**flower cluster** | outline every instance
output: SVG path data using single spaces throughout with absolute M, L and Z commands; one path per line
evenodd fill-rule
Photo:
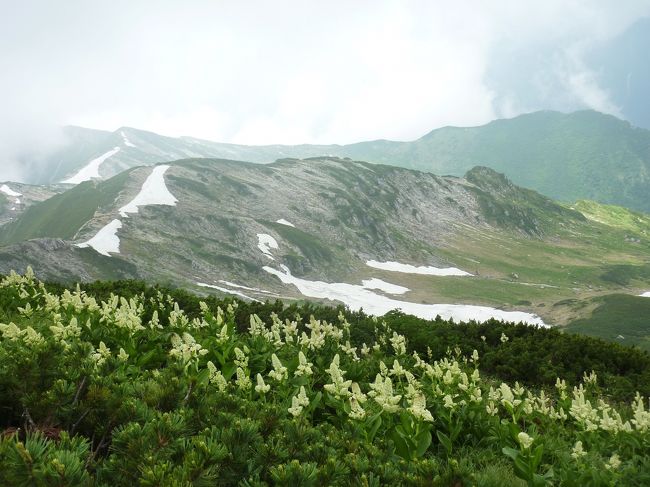
M 630 453 L 647 445 L 650 423 L 647 399 L 638 393 L 630 405 L 611 405 L 600 394 L 598 375 L 591 371 L 574 387 L 558 377 L 554 390 L 535 389 L 481 375 L 478 350 L 464 355 L 456 344 L 449 345 L 447 356 L 437 357 L 423 346 L 420 353 L 409 351 L 407 339 L 377 319 L 374 338 L 363 335 L 368 343 L 355 342 L 352 326 L 341 313 L 337 325 L 311 316 L 306 323 L 298 316 L 282 320 L 274 313 L 246 316 L 249 333 L 239 333 L 242 315 L 235 320 L 235 305 L 211 308 L 204 302 L 186 314 L 174 299 L 163 294 L 125 298 L 113 294 L 100 303 L 78 288 L 53 295 L 32 277 L 11 274 L 0 282 L 1 289 L 12 291 L 16 303 L 9 324 L 0 323 L 0 352 L 8 354 L 21 349 L 30 358 L 44 346 L 53 347 L 43 354 L 63 360 L 77 360 L 88 379 L 75 375 L 72 380 L 58 381 L 51 391 L 73 391 L 61 404 L 77 404 L 76 391 L 91 390 L 91 398 L 103 395 L 102 375 L 117 370 L 122 381 L 140 367 L 145 368 L 148 382 L 138 385 L 137 395 L 150 394 L 149 403 L 159 405 L 181 396 L 184 405 L 200 403 L 212 412 L 204 397 L 221 398 L 228 407 L 249 410 L 267 406 L 287 424 L 302 425 L 325 419 L 370 443 L 389 438 L 396 453 L 409 461 L 430 454 L 452 456 L 459 446 L 477 444 L 489 436 L 498 444 L 497 455 L 505 450 L 525 474 L 536 475 L 535 459 L 542 456 L 550 430 L 559 438 L 554 444 L 564 445 L 563 457 L 577 471 L 597 458 L 602 471 L 609 472 L 609 481 L 633 463 Z M 519 342 L 500 332 L 500 350 L 514 347 Z M 181 383 L 182 391 L 168 392 Z M 89 388 L 83 381 L 96 381 Z
M 170 357 L 177 359 L 184 364 L 188 364 L 191 362 L 208 353 L 208 350 L 203 348 L 189 333 L 185 332 L 180 336 L 174 332 L 171 337 L 172 348 L 169 352 Z

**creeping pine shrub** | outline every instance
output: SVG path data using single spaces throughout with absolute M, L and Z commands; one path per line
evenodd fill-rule
M 521 343 L 520 328 L 495 324 L 493 333 L 467 354 L 450 342 L 442 355 L 432 351 L 435 341 L 412 340 L 397 330 L 411 319 L 398 314 L 353 324 L 349 314 L 324 308 L 323 316 L 300 314 L 272 303 L 260 314 L 249 312 L 248 304 L 234 301 L 204 302 L 182 295 L 187 311 L 171 294 L 149 288 L 118 295 L 102 284 L 97 296 L 80 287 L 70 290 L 47 286 L 29 272 L 23 276 L 13 273 L 0 281 L 0 422 L 0 485 L 109 485 L 114 486 L 303 485 L 650 485 L 650 415 L 647 398 L 637 393 L 631 401 L 607 401 L 608 390 L 597 373 L 589 371 L 577 381 L 558 377 L 550 388 L 505 381 L 483 372 L 481 353 L 503 356 Z M 433 330 L 449 324 L 429 323 Z

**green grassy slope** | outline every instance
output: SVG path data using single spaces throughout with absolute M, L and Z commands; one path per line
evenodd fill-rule
M 105 182 L 97 183 L 90 181 L 82 183 L 67 191 L 28 208 L 18 220 L 4 226 L 0 230 L 0 244 L 4 245 L 40 237 L 47 237 L 69 239 L 90 219 L 98 209 L 113 203 L 129 177 L 131 171 L 126 171 Z
M 650 351 L 650 298 L 620 294 L 598 297 L 593 300 L 596 307 L 588 318 L 578 319 L 569 324 L 566 329 L 572 332 L 594 336 L 628 345 L 636 345 L 643 349 Z
M 637 212 L 618 206 L 601 204 L 593 201 L 585 200 L 578 200 L 572 207 L 590 219 L 614 227 L 625 230 L 640 236 L 646 236 L 650 235 L 650 215 L 643 213 Z

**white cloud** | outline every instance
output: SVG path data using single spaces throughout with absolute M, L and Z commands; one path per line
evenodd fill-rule
M 577 69 L 567 75 L 567 82 L 569 87 L 574 95 L 587 107 L 622 118 L 623 116 L 621 109 L 612 102 L 608 93 L 598 85 L 596 74 L 592 70 L 586 69 Z
M 34 137 L 40 126 L 70 123 L 112 130 L 125 124 L 170 135 L 191 135 L 220 141 L 253 143 L 346 142 L 376 138 L 413 139 L 440 125 L 477 125 L 504 114 L 542 107 L 529 103 L 507 86 L 489 83 L 485 75 L 497 64 L 514 77 L 521 66 L 507 61 L 511 53 L 549 50 L 559 61 L 541 69 L 554 79 L 546 80 L 534 73 L 522 82 L 527 90 L 549 89 L 547 100 L 562 99 L 562 107 L 579 104 L 617 113 L 598 83 L 597 75 L 581 64 L 581 53 L 598 42 L 618 34 L 640 16 L 650 14 L 649 1 L 561 0 L 529 1 L 500 0 L 491 2 L 395 1 L 216 2 L 204 0 L 191 2 L 114 0 L 110 2 L 24 0 L 5 4 L 0 22 L 0 56 L 3 62 L 3 75 L 0 79 L 0 103 L 3 107 L 0 124 L 0 150 L 9 145 L 4 127 L 22 127 L 32 146 L 39 141 Z

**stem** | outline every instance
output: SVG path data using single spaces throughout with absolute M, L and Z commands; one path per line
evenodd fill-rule
M 186 402 L 188 401 L 193 389 L 194 382 L 192 381 L 189 386 L 188 389 L 188 390 L 183 400 L 184 403 L 188 403 Z
M 71 428 L 70 433 L 71 436 L 75 434 L 74 433 L 77 427 L 80 423 L 86 416 L 90 411 L 91 410 L 86 410 L 79 418 L 74 424 Z
M 78 402 L 80 394 L 82 390 L 85 385 L 87 377 L 85 376 L 84 376 L 77 390 L 72 403 L 73 407 Z
M 31 416 L 27 407 L 24 407 L 23 415 L 29 424 L 30 427 L 35 429 L 37 425 L 36 424 L 33 420 Z

